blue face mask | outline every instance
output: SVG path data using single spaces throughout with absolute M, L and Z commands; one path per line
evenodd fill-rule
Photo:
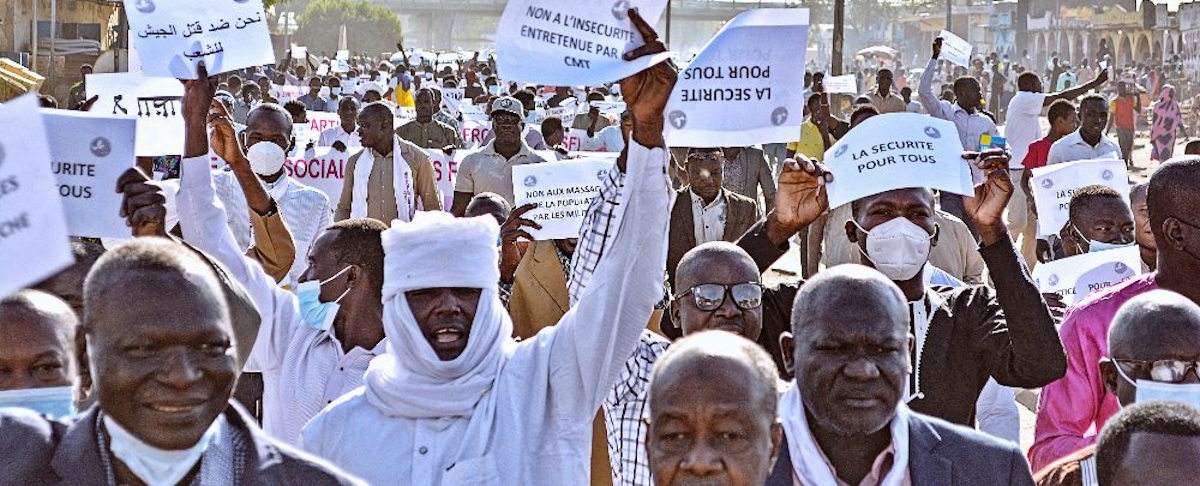
M 14 407 L 23 408 L 47 415 L 53 418 L 62 418 L 74 416 L 76 412 L 74 405 L 73 387 L 69 386 L 12 390 L 0 391 L 0 407 Z
M 1135 244 L 1134 240 L 1128 243 L 1108 243 L 1089 239 L 1076 227 L 1072 225 L 1079 237 L 1088 242 L 1089 246 L 1088 252 L 1098 252 L 1122 248 L 1128 247 Z
M 339 301 L 346 296 L 351 289 L 347 288 L 334 302 L 320 302 L 320 287 L 335 279 L 350 269 L 349 265 L 336 274 L 322 281 L 311 280 L 297 284 L 297 291 L 298 304 L 304 324 L 311 328 L 324 331 L 330 330 L 340 307 Z

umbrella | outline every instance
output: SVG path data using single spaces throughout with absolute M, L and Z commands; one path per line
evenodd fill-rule
M 867 47 L 857 52 L 856 55 L 865 56 L 872 56 L 895 57 L 898 53 L 898 51 L 888 46 L 879 45 L 877 46 Z

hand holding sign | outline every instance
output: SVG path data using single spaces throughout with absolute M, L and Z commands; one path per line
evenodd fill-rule
M 634 121 L 633 140 L 647 148 L 666 147 L 663 137 L 664 119 L 663 113 L 678 78 L 677 70 L 671 62 L 657 64 L 626 78 L 621 80 L 621 91 Z M 666 52 L 666 48 L 654 30 L 641 16 L 637 10 L 629 9 L 628 16 L 646 43 L 623 55 L 626 61 L 648 56 L 653 56 Z M 618 162 L 619 169 L 625 171 L 624 156 Z
M 963 202 L 966 214 L 976 226 L 985 245 L 993 244 L 1001 238 L 1007 238 L 1006 228 L 1003 219 L 1003 215 L 1014 188 L 1008 172 L 1009 154 L 1003 149 L 992 149 L 981 153 L 968 152 L 963 154 L 963 159 L 973 159 L 973 164 L 987 174 L 985 182 L 975 188 L 975 197 L 964 197 Z
M 788 238 L 817 219 L 829 209 L 829 203 L 825 185 L 833 180 L 833 176 L 819 163 L 799 154 L 796 159 L 785 159 L 779 178 L 774 208 L 767 218 L 765 226 L 769 239 L 778 246 L 784 244 Z
M 193 79 L 183 80 L 184 90 L 182 99 L 185 129 L 185 147 L 184 158 L 206 156 L 209 151 L 209 142 L 207 134 L 207 127 L 209 111 L 212 107 L 215 93 L 220 82 L 216 76 L 209 76 L 205 65 L 202 61 L 197 67 L 197 77 Z
M 537 207 L 537 203 L 529 203 L 514 209 L 501 227 L 501 260 L 500 264 L 501 282 L 511 283 L 515 272 L 523 255 L 523 249 L 518 246 L 518 239 L 529 241 L 535 240 L 524 228 L 542 229 L 541 225 L 522 216 Z
M 117 179 L 116 192 L 122 194 L 120 216 L 126 219 L 126 224 L 132 228 L 133 237 L 152 236 L 167 237 L 166 218 L 166 199 L 160 186 L 152 184 L 150 179 L 136 167 L 128 169 Z
M 210 130 L 209 143 L 214 153 L 223 159 L 231 166 L 239 166 L 248 164 L 248 161 L 236 136 L 236 132 L 232 125 L 232 118 L 222 103 L 212 100 L 212 112 L 209 116 L 209 126 Z

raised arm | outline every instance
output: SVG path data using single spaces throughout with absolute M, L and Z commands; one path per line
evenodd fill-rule
M 941 50 L 942 40 L 939 36 L 933 43 L 933 54 L 926 66 L 922 74 L 918 88 L 918 93 L 921 104 L 930 115 L 940 118 L 944 118 L 944 112 L 940 101 L 932 89 L 932 82 Z
M 1076 87 L 1046 95 L 1042 106 L 1047 107 L 1055 101 L 1061 99 L 1065 99 L 1072 100 L 1081 96 L 1101 85 L 1108 80 L 1108 69 L 1101 72 L 1095 79 L 1085 84 Z

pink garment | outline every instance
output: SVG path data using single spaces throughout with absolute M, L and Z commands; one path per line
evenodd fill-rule
M 1034 442 L 1028 453 L 1033 470 L 1038 471 L 1057 460 L 1094 443 L 1095 435 L 1120 408 L 1116 397 L 1105 390 L 1098 368 L 1099 359 L 1108 356 L 1107 333 L 1113 317 L 1122 305 L 1135 296 L 1158 288 L 1154 274 L 1148 274 L 1126 281 L 1089 296 L 1069 309 L 1059 332 L 1069 362 L 1065 376 L 1042 388 L 1036 421 Z M 1093 435 L 1084 436 L 1094 426 Z
M 889 446 L 877 456 L 868 475 L 862 479 L 858 486 L 879 486 L 892 467 L 895 456 L 895 449 L 894 444 Z M 837 486 L 851 486 L 839 477 L 838 478 L 836 470 L 822 450 L 821 452 L 822 457 L 825 463 L 833 473 L 837 482 Z M 911 471 L 911 466 L 905 469 L 905 474 L 900 486 L 912 486 Z M 793 486 L 809 486 L 803 484 L 793 469 Z

